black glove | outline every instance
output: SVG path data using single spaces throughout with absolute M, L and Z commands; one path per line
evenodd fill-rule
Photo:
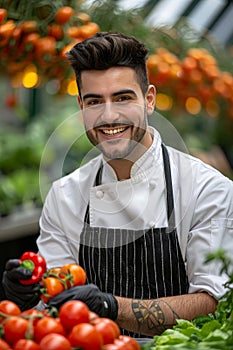
M 82 286 L 76 286 L 64 291 L 56 296 L 50 299 L 48 303 L 50 305 L 59 308 L 61 305 L 70 300 L 79 300 L 83 302 L 87 305 L 90 310 L 96 313 L 101 317 L 107 317 L 113 320 L 116 320 L 118 313 L 118 303 L 115 297 L 111 294 L 101 292 L 97 286 L 93 284 L 89 284 Z
M 31 308 L 37 304 L 40 299 L 39 295 L 39 290 L 40 286 L 39 284 L 25 285 L 21 284 L 18 280 L 25 279 L 30 279 L 32 275 L 32 271 L 28 269 L 23 267 L 19 267 L 21 262 L 17 259 L 12 259 L 7 261 L 3 275 L 2 283 L 6 299 L 10 300 L 17 304 L 22 311 Z

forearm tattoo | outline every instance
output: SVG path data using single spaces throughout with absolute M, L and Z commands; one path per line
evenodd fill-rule
M 169 310 L 169 318 L 175 320 L 179 318 L 179 315 L 173 310 L 169 304 L 164 301 L 152 300 L 151 302 L 140 300 L 132 300 L 132 310 L 134 314 L 137 321 L 139 330 L 141 330 L 142 326 L 150 330 L 164 330 L 170 326 L 166 321 L 165 311 L 160 307 L 166 305 L 166 314 Z

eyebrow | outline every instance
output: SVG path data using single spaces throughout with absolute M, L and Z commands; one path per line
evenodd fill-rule
M 113 97 L 125 94 L 131 94 L 135 96 L 136 96 L 136 94 L 133 90 L 129 89 L 123 89 L 125 90 L 121 90 L 116 92 L 112 94 Z M 92 98 L 102 98 L 103 96 L 99 94 L 89 93 L 83 96 L 83 102 L 85 99 Z

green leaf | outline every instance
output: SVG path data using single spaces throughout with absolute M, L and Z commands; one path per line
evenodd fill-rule
M 176 344 L 184 343 L 188 341 L 190 337 L 186 336 L 178 331 L 174 330 L 169 330 L 170 332 L 165 331 L 161 336 L 156 339 L 156 348 L 157 350 L 157 346 L 165 344 L 169 345 Z
M 203 338 L 207 337 L 208 335 L 213 334 L 211 333 L 218 329 L 218 331 L 221 327 L 221 325 L 217 320 L 213 320 L 209 322 L 208 322 L 205 324 L 203 326 L 200 332 L 200 336 Z
M 205 339 L 205 341 L 218 341 L 227 340 L 230 335 L 228 332 L 225 332 L 219 329 L 215 329 L 214 331 L 211 331 Z
M 192 327 L 190 328 L 194 328 L 194 326 L 193 322 L 183 319 L 178 319 L 176 320 L 177 324 L 177 325 L 174 326 L 174 329 L 186 329 Z

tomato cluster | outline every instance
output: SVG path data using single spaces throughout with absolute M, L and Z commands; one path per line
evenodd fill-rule
M 32 87 L 43 86 L 46 81 L 55 80 L 61 85 L 59 92 L 63 93 L 69 82 L 69 79 L 73 79 L 73 74 L 69 66 L 65 57 L 65 53 L 76 43 L 81 41 L 91 36 L 100 30 L 99 25 L 92 21 L 89 15 L 79 11 L 71 6 L 61 6 L 62 2 L 60 2 L 60 8 L 54 1 L 52 6 L 48 0 L 48 5 L 45 0 L 41 4 L 24 1 L 19 4 L 18 0 L 11 0 L 11 2 L 6 2 L 5 8 L 0 8 L 0 53 L 1 57 L 0 72 L 10 78 L 13 88 L 22 86 L 24 77 L 30 67 L 34 73 L 38 74 L 38 80 L 35 86 L 29 86 Z M 47 10 L 50 6 L 50 11 Z
M 117 324 L 113 321 L 107 318 L 102 318 L 89 310 L 87 306 L 83 302 L 76 300 L 69 301 L 63 304 L 57 312 L 55 316 L 50 316 L 49 309 L 42 312 L 35 309 L 31 309 L 21 312 L 17 305 L 10 301 L 6 300 L 0 302 L 0 327 L 1 331 L 0 346 L 0 350 L 8 349 L 17 350 L 70 350 L 74 349 L 93 350 L 140 350 L 139 344 L 131 337 L 120 335 L 120 330 Z
M 86 274 L 83 268 L 80 265 L 72 263 L 74 264 L 66 264 L 59 268 L 55 268 L 47 270 L 46 273 L 44 273 L 40 282 L 42 287 L 41 290 L 41 298 L 44 302 L 48 302 L 50 298 L 74 286 L 83 285 L 86 283 Z
M 191 97 L 195 99 L 210 117 L 217 117 L 221 109 L 229 119 L 233 120 L 233 77 L 231 72 L 221 70 L 216 60 L 209 51 L 203 48 L 190 48 L 182 59 L 165 48 L 158 48 L 155 53 L 149 56 L 147 63 L 149 78 L 150 82 L 159 88 L 159 92 L 163 93 L 173 99 L 175 108 L 180 107 L 181 110 L 185 110 L 187 101 Z
M 30 279 L 19 280 L 21 284 L 27 285 L 39 283 L 41 287 L 40 290 L 40 297 L 46 304 L 49 300 L 49 299 L 69 288 L 76 286 L 83 285 L 86 283 L 86 274 L 84 270 L 80 265 L 73 263 L 69 263 L 59 267 L 48 269 L 46 263 L 45 259 L 39 254 L 29 251 L 23 253 L 19 260 L 20 266 L 32 270 L 32 275 Z

